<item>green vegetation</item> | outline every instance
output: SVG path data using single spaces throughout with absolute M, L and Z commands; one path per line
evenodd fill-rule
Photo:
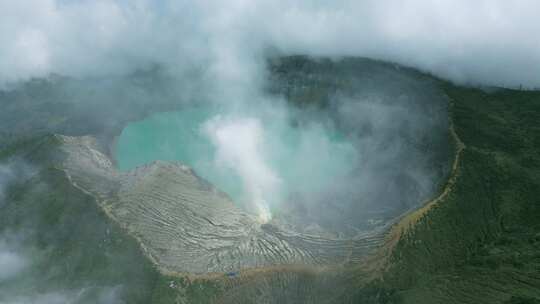
M 458 170 L 458 178 L 454 188 L 446 198 L 428 212 L 399 242 L 390 261 L 390 270 L 380 279 L 358 293 L 359 303 L 539 303 L 540 299 L 540 92 L 530 92 L 510 90 L 499 90 L 488 92 L 479 89 L 465 88 L 444 84 L 444 89 L 453 104 L 452 116 L 457 134 L 466 145 Z
M 2 230 L 11 232 L 15 231 L 21 234 L 24 241 L 23 247 L 36 256 L 30 270 L 33 274 L 27 275 L 9 283 L 28 294 L 36 294 L 86 288 L 114 287 L 121 286 L 122 296 L 130 303 L 147 303 L 158 275 L 147 259 L 142 256 L 135 241 L 121 232 L 119 228 L 104 217 L 91 197 L 85 195 L 71 186 L 63 172 L 55 169 L 45 169 L 26 183 L 12 187 L 9 193 L 9 198 L 0 215 L 0 221 Z

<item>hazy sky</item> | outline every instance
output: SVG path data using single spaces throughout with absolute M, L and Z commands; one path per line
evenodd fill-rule
M 540 87 L 540 1 L 532 0 L 515 1 L 497 0 L 440 0 L 426 1 L 404 0 L 329 1 L 241 0 L 218 1 L 84 0 L 0 0 L 0 82 L 3 83 L 56 73 L 74 76 L 81 76 L 125 73 L 152 62 L 164 63 L 178 70 L 188 64 L 206 65 L 229 78 L 242 77 L 249 65 L 238 65 L 238 61 L 257 57 L 265 49 L 273 48 L 288 53 L 303 53 L 317 55 L 357 55 L 389 60 L 419 68 L 441 76 L 462 82 L 515 86 L 521 84 L 532 87 Z

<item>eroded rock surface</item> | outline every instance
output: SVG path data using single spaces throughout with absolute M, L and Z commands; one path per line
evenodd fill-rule
M 102 152 L 94 137 L 70 137 L 57 135 L 66 158 L 61 165 L 74 185 L 93 196 L 106 213 L 137 238 L 148 257 L 154 261 L 162 272 L 203 275 L 282 265 L 331 266 L 353 263 L 381 242 L 380 235 L 366 236 L 349 239 L 332 238 L 327 235 L 298 233 L 277 221 L 261 225 L 256 217 L 239 209 L 229 197 L 198 176 L 188 167 L 182 164 L 157 161 L 125 173 L 117 171 L 109 157 Z

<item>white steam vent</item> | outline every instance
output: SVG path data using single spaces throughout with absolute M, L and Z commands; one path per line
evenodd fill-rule
M 215 146 L 216 149 L 215 160 L 217 168 L 222 168 L 234 171 L 241 179 L 244 190 L 243 204 L 249 209 L 253 209 L 263 223 L 268 222 L 272 217 L 269 204 L 280 192 L 280 188 L 281 180 L 277 173 L 273 170 L 263 154 L 264 131 L 259 120 L 255 118 L 240 118 L 236 119 L 223 117 L 218 115 L 206 122 L 203 127 L 205 132 Z

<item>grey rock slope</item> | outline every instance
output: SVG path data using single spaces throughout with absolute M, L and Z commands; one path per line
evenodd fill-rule
M 91 136 L 71 137 L 56 135 L 61 143 L 60 148 L 66 156 L 61 165 L 75 186 L 93 196 L 106 213 L 137 239 L 146 254 L 163 273 L 205 275 L 283 265 L 326 267 L 353 263 L 381 242 L 380 237 L 359 237 L 352 239 L 339 239 L 321 235 L 311 235 L 294 231 L 278 221 L 260 225 L 256 217 L 241 210 L 224 194 L 199 177 L 188 167 L 179 163 L 156 162 L 125 173 L 117 171 L 108 156 L 100 150 L 97 140 Z

